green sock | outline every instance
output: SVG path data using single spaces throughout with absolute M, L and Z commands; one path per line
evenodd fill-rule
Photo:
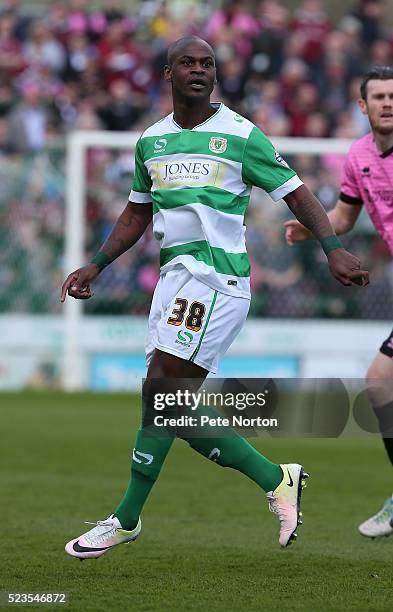
M 191 438 L 180 436 L 195 450 L 204 456 L 224 467 L 230 467 L 243 473 L 256 483 L 266 492 L 272 491 L 281 483 L 283 476 L 282 470 L 279 465 L 272 462 L 260 453 L 231 427 L 224 428 L 218 427 L 211 427 L 208 433 L 210 437 L 200 438 Z M 198 414 L 205 414 L 214 418 L 218 416 L 216 412 L 206 406 L 198 410 Z M 224 432 L 227 437 L 222 437 Z M 218 434 L 215 438 L 215 430 Z
M 142 428 L 137 433 L 131 469 L 131 478 L 124 496 L 121 502 L 115 511 L 114 514 L 119 520 L 123 528 L 127 530 L 133 530 L 138 522 L 144 504 L 160 472 L 162 466 L 173 442 L 173 438 L 169 437 L 160 438 L 149 435 L 149 428 Z

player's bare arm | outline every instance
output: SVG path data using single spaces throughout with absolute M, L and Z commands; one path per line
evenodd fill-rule
M 78 269 L 70 274 L 63 284 L 61 292 L 61 302 L 64 302 L 67 294 L 77 299 L 88 299 L 94 295 L 90 287 L 90 285 L 97 277 L 103 268 L 108 265 L 134 245 L 141 237 L 150 223 L 152 218 L 152 204 L 141 204 L 129 202 L 119 217 L 114 226 L 111 233 L 92 262 Z
M 301 224 L 324 245 L 327 239 L 334 236 L 334 231 L 328 216 L 324 209 L 318 200 L 304 184 L 284 198 L 288 206 Z M 368 272 L 360 269 L 360 260 L 355 256 L 348 252 L 343 248 L 334 247 L 334 249 L 325 251 L 327 255 L 329 268 L 333 276 L 342 284 L 348 286 L 354 284 L 364 286 L 368 284 Z
M 346 203 L 339 199 L 335 207 L 330 211 L 327 214 L 332 227 L 336 235 L 341 235 L 350 231 L 354 226 L 359 216 L 361 210 L 361 206 L 354 205 Z M 286 241 L 291 246 L 298 241 L 315 238 L 311 231 L 309 230 L 297 220 L 289 220 L 284 224 L 286 229 Z

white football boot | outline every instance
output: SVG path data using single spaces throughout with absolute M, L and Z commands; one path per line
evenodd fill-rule
M 361 535 L 371 538 L 374 538 L 386 536 L 393 534 L 393 526 L 390 521 L 393 521 L 393 495 L 386 500 L 381 510 L 364 522 L 359 525 L 358 529 Z
M 119 544 L 126 543 L 133 541 L 138 537 L 141 531 L 141 521 L 139 517 L 137 526 L 131 531 L 123 530 L 117 517 L 112 515 L 105 520 L 94 523 L 86 522 L 86 524 L 92 524 L 96 526 L 77 538 L 72 540 L 66 544 L 65 549 L 69 555 L 80 558 L 81 560 L 89 558 L 97 558 L 106 553 L 106 552 Z
M 300 508 L 300 504 L 302 489 L 306 487 L 306 480 L 309 476 L 301 465 L 297 464 L 282 464 L 280 466 L 283 472 L 283 478 L 281 482 L 274 491 L 271 491 L 266 494 L 269 505 L 269 510 L 278 516 L 280 523 L 280 527 L 279 542 L 282 547 L 286 547 L 292 543 L 297 537 L 296 528 L 302 524 Z

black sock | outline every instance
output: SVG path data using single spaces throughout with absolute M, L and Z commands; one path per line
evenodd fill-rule
M 379 426 L 383 441 L 389 458 L 392 465 L 393 465 L 393 402 L 389 402 L 383 406 L 373 407 L 375 413 L 379 422 Z

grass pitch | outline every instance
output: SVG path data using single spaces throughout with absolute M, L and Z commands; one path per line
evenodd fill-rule
M 326 440 L 257 439 L 252 442 L 275 462 L 301 461 L 312 476 L 303 497 L 304 524 L 296 544 L 283 551 L 278 546 L 278 519 L 268 512 L 264 495 L 253 482 L 233 470 L 223 469 L 197 455 L 183 441 L 176 441 L 143 513 L 143 535 L 133 544 L 119 547 L 96 561 L 79 562 L 65 554 L 63 543 L 85 531 L 84 520 L 103 519 L 116 507 L 129 478 L 130 454 L 139 420 L 139 398 L 122 395 L 0 394 L 2 533 L 0 553 L 0 590 L 12 592 L 68 592 L 70 610 L 114 611 L 263 610 L 379 611 L 392 609 L 392 567 L 393 537 L 371 542 L 357 535 L 356 525 L 377 510 L 390 488 L 391 472 L 380 441 L 373 438 Z M 58 609 L 62 606 L 34 606 L 29 609 Z

